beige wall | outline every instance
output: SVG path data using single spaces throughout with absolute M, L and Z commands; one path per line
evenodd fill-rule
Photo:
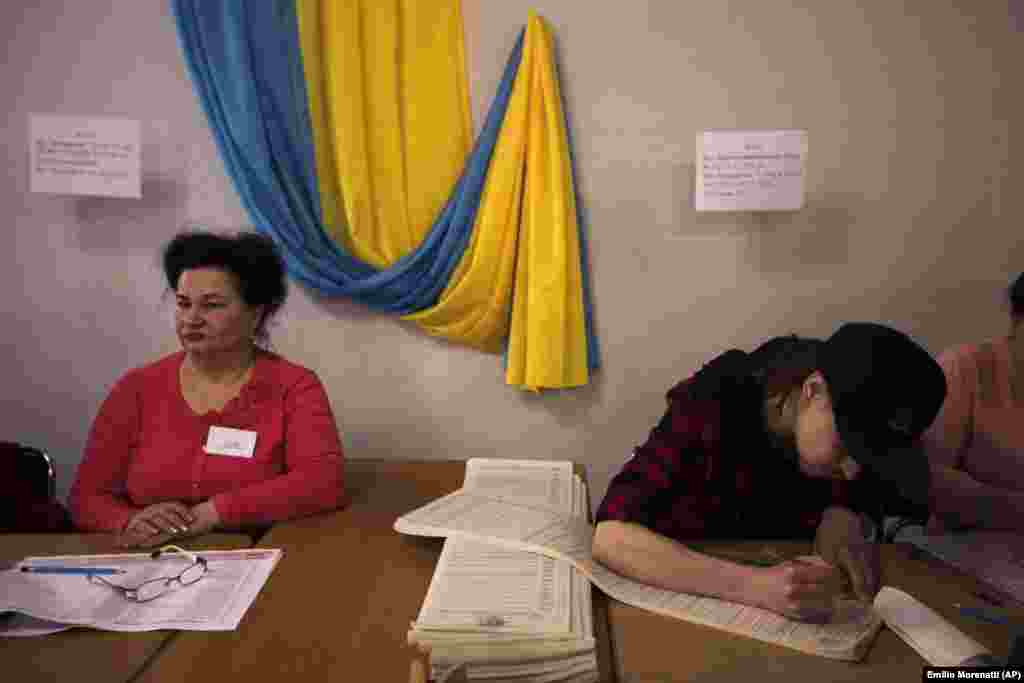
M 482 117 L 518 30 L 534 6 L 554 27 L 572 122 L 589 234 L 596 315 L 605 368 L 591 387 L 534 397 L 503 386 L 500 359 L 447 345 L 347 302 L 323 302 L 295 288 L 272 336 L 279 352 L 318 371 L 328 388 L 351 458 L 462 458 L 481 456 L 572 459 L 588 464 L 596 506 L 612 473 L 661 415 L 666 389 L 713 354 L 782 333 L 828 335 L 843 319 L 878 319 L 910 331 L 932 350 L 1004 331 L 1003 288 L 1024 266 L 1021 156 L 1011 152 L 1011 129 L 1024 110 L 1014 77 L 1024 59 L 1024 45 L 1005 1 L 865 0 L 855 3 L 773 0 L 595 2 L 591 0 L 464 0 L 476 121 Z M 0 273 L 5 351 L 0 357 L 0 436 L 35 441 L 50 449 L 61 463 L 61 491 L 67 490 L 97 404 L 120 372 L 175 347 L 155 256 L 158 248 L 185 222 L 236 228 L 249 223 L 227 180 L 182 67 L 165 1 L 5 3 L 0 15 L 7 126 L 0 134 L 8 150 L 9 172 L 0 194 L 9 221 L 0 234 Z M 694 134 L 704 128 L 794 127 L 809 130 L 808 207 L 796 214 L 699 216 L 691 208 Z M 27 192 L 26 120 L 29 112 L 128 116 L 143 121 L 145 198 L 140 201 L 32 195 Z

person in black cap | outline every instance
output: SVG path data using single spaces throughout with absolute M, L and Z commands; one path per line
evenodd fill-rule
M 871 600 L 879 589 L 878 550 L 868 539 L 866 518 L 879 525 L 884 514 L 927 516 L 930 469 L 917 441 L 941 407 L 946 391 L 944 373 L 928 352 L 897 330 L 874 323 L 847 323 L 825 341 L 790 336 L 771 339 L 751 353 L 731 349 L 668 392 L 668 412 L 611 482 L 598 512 L 593 547 L 594 558 L 616 572 L 658 587 L 752 604 L 801 620 L 827 620 L 836 597 L 849 587 L 863 600 Z M 710 538 L 813 538 L 816 555 L 765 567 L 746 566 L 695 551 L 686 544 Z

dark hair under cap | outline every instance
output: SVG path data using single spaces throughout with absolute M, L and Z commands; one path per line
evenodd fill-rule
M 819 354 L 823 344 L 821 340 L 790 335 L 770 339 L 751 352 L 750 357 L 752 375 L 761 387 L 766 398 L 785 394 L 800 387 L 804 382 L 819 366 Z
M 1018 319 L 1024 318 L 1024 272 L 1016 278 L 1016 279 L 1010 287 L 1008 291 L 1011 309 L 1011 314 L 1013 318 Z
M 223 270 L 233 275 L 238 285 L 240 296 L 247 305 L 264 307 L 265 312 L 256 332 L 257 339 L 266 340 L 266 321 L 282 307 L 287 294 L 285 268 L 275 245 L 271 239 L 257 233 L 241 233 L 234 237 L 199 231 L 191 231 L 178 234 L 163 248 L 162 263 L 168 286 L 176 291 L 179 279 L 183 271 L 199 268 L 213 268 Z

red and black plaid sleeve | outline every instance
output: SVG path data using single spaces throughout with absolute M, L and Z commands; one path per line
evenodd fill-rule
M 597 522 L 612 520 L 637 523 L 657 531 L 663 528 L 685 531 L 688 535 L 701 536 L 705 525 L 704 511 L 708 509 L 708 488 L 705 484 L 712 474 L 718 441 L 719 407 L 716 402 L 691 400 L 682 392 L 674 392 L 667 411 L 644 444 L 636 449 L 633 456 L 612 480 L 596 516 Z

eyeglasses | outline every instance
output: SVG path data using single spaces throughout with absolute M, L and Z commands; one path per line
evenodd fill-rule
M 206 559 L 195 555 L 177 546 L 169 545 L 160 548 L 152 552 L 150 558 L 157 559 L 166 552 L 180 552 L 192 563 L 177 575 L 161 577 L 149 580 L 134 587 L 128 587 L 115 584 L 100 575 L 91 574 L 86 578 L 92 583 L 108 587 L 120 594 L 124 598 L 132 602 L 143 603 L 151 601 L 171 591 L 175 584 L 183 586 L 193 585 L 204 577 L 208 568 Z

